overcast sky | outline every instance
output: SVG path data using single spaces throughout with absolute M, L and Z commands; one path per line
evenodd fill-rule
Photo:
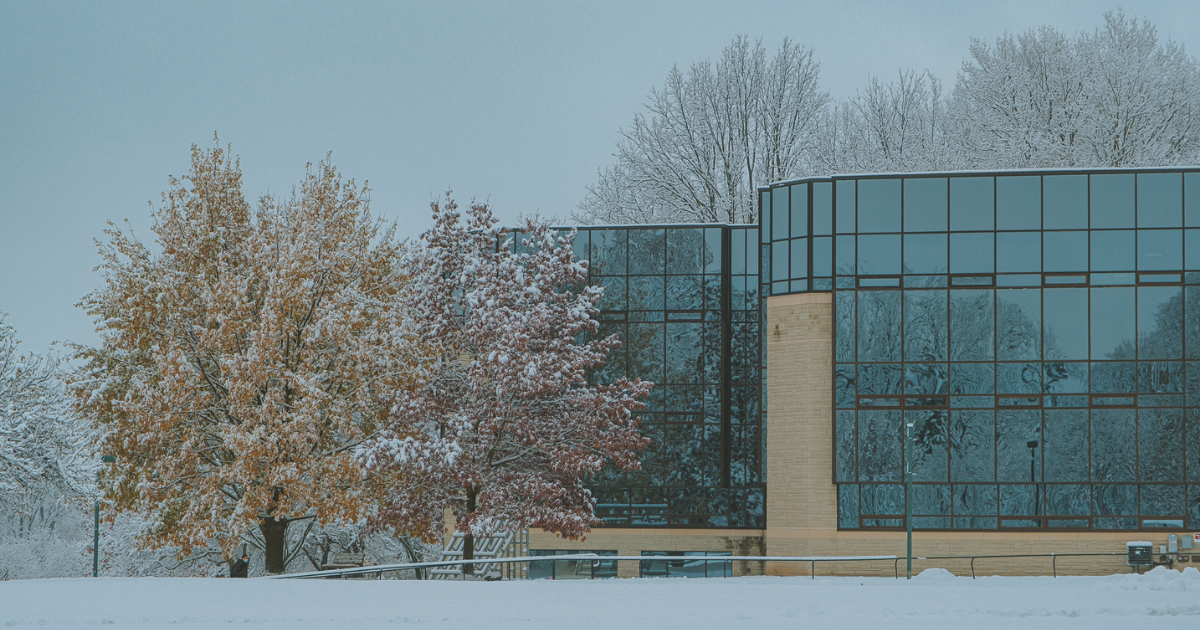
M 143 238 L 149 238 L 150 206 L 167 187 L 167 176 L 185 173 L 192 143 L 211 148 L 214 131 L 240 155 L 247 199 L 269 192 L 286 195 L 303 176 L 305 165 L 332 151 L 334 163 L 349 177 L 371 182 L 373 211 L 398 222 L 402 236 L 416 236 L 427 226 L 429 201 L 451 187 L 459 201 L 488 198 L 507 223 L 529 212 L 566 219 L 601 166 L 609 164 L 618 134 L 672 67 L 717 57 L 738 33 L 762 39 L 771 53 L 785 36 L 816 51 L 823 87 L 836 98 L 852 95 L 872 74 L 890 80 L 900 68 L 929 69 L 951 88 L 973 37 L 993 39 L 1049 23 L 1068 33 L 1100 27 L 1105 9 L 1121 7 L 1158 25 L 1160 38 L 1181 42 L 1194 57 L 1200 46 L 1200 12 L 1194 0 L 1113 4 L 1068 1 L 912 2 L 895 1 L 477 2 L 71 2 L 4 0 L 0 4 L 0 303 L 27 350 L 42 351 L 53 341 L 98 342 L 93 325 L 74 304 L 99 283 L 94 243 L 108 221 L 128 221 Z

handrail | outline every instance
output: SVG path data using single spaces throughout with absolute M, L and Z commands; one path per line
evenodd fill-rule
M 820 562 L 865 561 L 897 559 L 896 555 L 860 556 L 617 556 L 582 553 L 567 555 L 512 557 L 394 564 L 268 576 L 269 579 L 315 579 L 376 574 L 413 569 L 449 566 L 567 560 L 621 561 L 679 561 L 728 562 L 741 561 L 764 562 L 810 562 L 810 573 L 815 580 L 815 563 Z
M 1058 557 L 1101 556 L 1126 556 L 1125 552 L 1098 552 L 1096 553 L 1062 553 L 1034 554 L 988 555 L 958 556 L 937 556 L 913 557 L 913 560 L 945 560 L 970 559 L 970 566 L 972 579 L 976 578 L 974 567 L 975 559 L 1002 558 L 1021 558 L 1048 557 L 1052 558 L 1052 576 L 1057 578 L 1056 563 Z M 898 580 L 898 558 L 894 565 L 895 576 Z

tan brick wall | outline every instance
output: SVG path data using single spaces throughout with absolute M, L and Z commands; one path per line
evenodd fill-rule
M 833 306 L 831 293 L 814 293 L 767 298 L 768 390 L 768 460 L 766 555 L 906 555 L 906 532 L 837 531 L 836 487 L 832 482 L 832 378 Z M 1139 538 L 1165 545 L 1167 534 L 1079 532 L 1049 533 L 1019 532 L 963 532 L 916 532 L 913 537 L 914 556 L 941 556 L 1115 552 L 1124 555 L 1126 541 Z M 979 559 L 974 563 L 977 575 L 1051 574 L 1051 558 Z M 1129 570 L 1122 555 L 1110 557 L 1062 558 L 1055 560 L 1060 574 L 1105 574 Z M 895 565 L 891 560 L 855 563 L 819 564 L 817 574 L 893 575 Z M 936 565 L 969 576 L 970 560 L 914 560 L 914 572 Z M 768 575 L 808 574 L 810 566 L 793 563 L 766 563 Z M 899 569 L 903 575 L 904 561 L 899 561 Z

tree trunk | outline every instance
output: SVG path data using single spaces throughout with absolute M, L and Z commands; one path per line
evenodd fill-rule
M 260 522 L 260 529 L 263 535 L 265 546 L 265 569 L 268 574 L 282 574 L 286 571 L 285 560 L 287 520 L 279 520 L 269 517 L 264 517 Z
M 472 533 L 469 528 L 464 533 L 463 560 L 474 560 L 474 538 Z M 466 509 L 465 514 L 469 514 L 475 511 L 477 491 L 473 486 L 466 489 Z M 474 564 L 463 564 L 461 573 L 465 576 L 474 576 Z

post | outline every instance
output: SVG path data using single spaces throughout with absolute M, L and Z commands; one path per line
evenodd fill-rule
M 99 518 L 100 502 L 97 498 L 94 505 L 94 527 L 93 550 L 93 577 L 98 577 L 98 552 L 99 530 Z
M 905 419 L 906 439 L 905 467 L 906 495 L 906 522 L 907 538 L 906 561 L 906 579 L 911 579 L 912 567 L 912 468 L 912 452 L 914 447 L 913 430 L 913 424 Z

